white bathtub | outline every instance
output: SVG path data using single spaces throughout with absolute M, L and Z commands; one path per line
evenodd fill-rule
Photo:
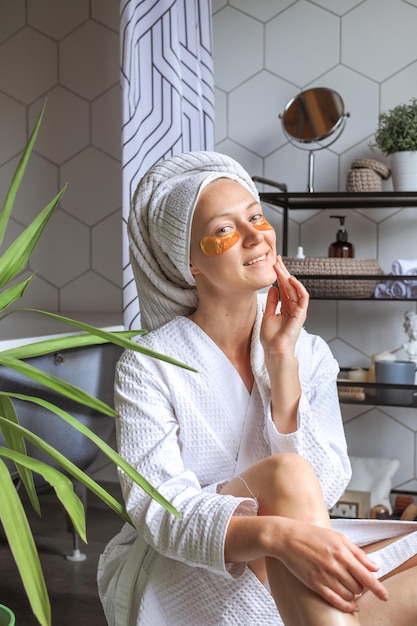
M 113 407 L 113 385 L 115 364 L 123 349 L 113 344 L 105 344 L 96 346 L 68 349 L 29 359 L 26 361 L 48 373 L 80 387 Z M 40 436 L 84 470 L 91 464 L 98 454 L 96 446 L 80 433 L 72 428 L 53 413 L 29 402 L 13 400 L 20 423 Z M 66 399 L 41 385 L 8 368 L 0 366 L 0 390 L 36 395 L 62 407 L 105 440 L 109 439 L 114 427 L 114 418 L 102 415 L 89 408 Z M 0 340 L 0 351 L 13 347 L 71 333 L 55 332 L 63 326 L 47 319 L 37 320 L 36 330 L 45 330 L 42 334 L 31 334 L 27 321 L 23 326 L 15 325 L 14 336 Z M 107 316 L 66 314 L 65 315 L 109 331 L 123 330 L 123 325 Z M 27 442 L 28 451 L 33 457 L 47 460 L 53 466 L 52 460 Z M 35 477 L 36 486 L 42 486 L 42 478 Z M 0 434 L 0 445 L 4 444 Z M 64 326 L 73 331 L 72 327 Z M 110 320 L 116 323 L 109 324 Z

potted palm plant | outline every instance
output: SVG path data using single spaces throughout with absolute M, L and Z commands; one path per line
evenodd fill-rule
M 371 148 L 378 148 L 386 156 L 391 157 L 391 166 L 394 190 L 399 191 L 417 191 L 417 98 L 412 98 L 409 102 L 398 105 L 392 109 L 380 114 L 378 120 L 378 127 L 375 134 L 374 142 L 370 144 Z
M 14 464 L 16 471 L 34 509 L 40 514 L 40 507 L 32 472 L 38 473 L 51 485 L 81 538 L 86 541 L 85 511 L 81 501 L 74 491 L 72 478 L 78 481 L 102 500 L 126 521 L 130 521 L 124 506 L 101 486 L 56 449 L 29 429 L 21 425 L 13 403 L 13 398 L 38 405 L 54 413 L 88 438 L 115 464 L 122 469 L 159 503 L 178 517 L 177 511 L 132 467 L 95 433 L 66 411 L 40 397 L 3 390 L 0 394 L 0 429 L 5 445 L 0 445 L 0 518 L 35 617 L 42 626 L 51 626 L 51 612 L 47 590 L 37 550 L 20 497 L 19 492 L 10 470 L 10 463 Z M 28 313 L 50 316 L 63 322 L 79 332 L 64 336 L 0 351 L 0 365 L 8 367 L 77 402 L 109 416 L 117 417 L 113 408 L 79 388 L 30 365 L 25 359 L 65 349 L 111 342 L 119 346 L 143 352 L 181 367 L 188 367 L 161 354 L 142 349 L 131 337 L 143 331 L 107 332 L 84 323 L 49 312 L 26 309 Z M 63 188 L 0 257 L 0 320 L 13 313 L 11 307 L 19 301 L 32 279 L 19 280 L 19 275 L 24 269 L 35 246 L 64 193 Z M 44 106 L 14 175 L 0 217 L 0 246 L 3 240 L 15 198 L 39 129 L 44 112 Z M 29 455 L 26 448 L 26 440 L 34 445 L 54 461 L 55 466 Z

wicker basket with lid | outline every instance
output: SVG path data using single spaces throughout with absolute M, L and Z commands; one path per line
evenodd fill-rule
M 382 180 L 388 179 L 391 173 L 389 169 L 385 164 L 373 159 L 367 158 L 358 158 L 353 161 L 351 165 L 351 169 L 347 172 L 346 189 L 349 192 L 378 192 L 382 191 Z

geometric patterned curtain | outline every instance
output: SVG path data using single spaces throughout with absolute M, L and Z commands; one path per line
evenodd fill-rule
M 214 101 L 211 0 L 121 0 L 120 30 L 122 106 L 123 230 L 123 300 L 124 324 L 126 328 L 140 328 L 140 307 L 130 264 L 126 232 L 126 225 L 132 197 L 140 179 L 151 166 L 169 156 L 191 150 L 214 150 Z

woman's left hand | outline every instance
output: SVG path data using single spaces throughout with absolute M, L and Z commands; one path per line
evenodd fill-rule
M 272 286 L 268 294 L 267 302 L 261 329 L 261 339 L 265 352 L 266 358 L 274 355 L 283 357 L 293 355 L 296 342 L 298 338 L 306 319 L 309 300 L 309 294 L 305 288 L 286 268 L 279 254 L 274 268 L 277 276 L 278 289 Z M 278 303 L 281 309 L 277 312 Z

